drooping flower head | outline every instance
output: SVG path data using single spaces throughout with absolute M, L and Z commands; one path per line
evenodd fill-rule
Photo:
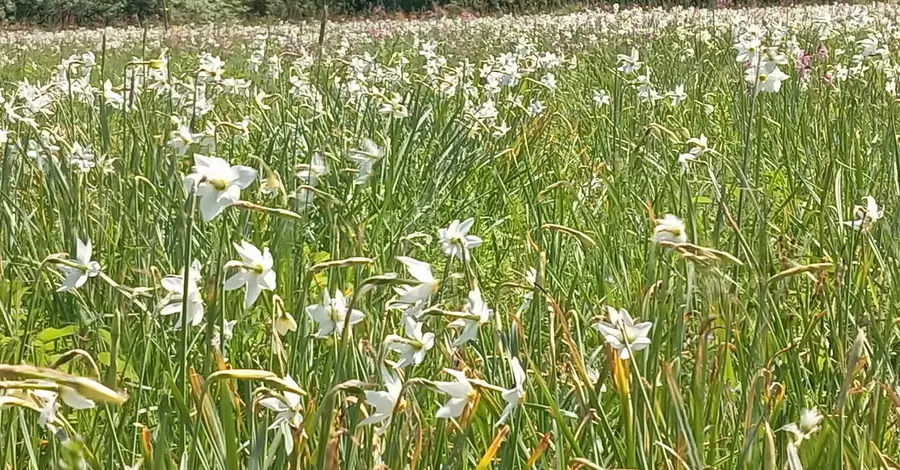
M 177 275 L 163 277 L 160 285 L 167 291 L 167 295 L 161 301 L 159 307 L 159 314 L 163 316 L 177 315 L 176 329 L 182 327 L 181 313 L 185 302 L 187 302 L 187 314 L 185 319 L 190 326 L 197 326 L 202 322 L 204 314 L 204 305 L 198 284 L 200 280 L 200 262 L 194 259 L 189 270 L 188 287 L 187 295 L 184 291 L 184 269 Z
M 664 242 L 677 243 L 685 243 L 687 240 L 686 228 L 684 222 L 679 218 L 671 214 L 666 214 L 663 218 L 657 220 L 657 224 L 654 229 L 653 240 L 656 243 Z
M 99 263 L 91 260 L 92 256 L 92 245 L 90 239 L 83 243 L 80 239 L 76 239 L 76 258 L 68 261 L 77 266 L 60 265 L 59 269 L 64 272 L 66 276 L 62 284 L 57 290 L 57 292 L 67 292 L 81 287 L 89 278 L 97 276 L 101 270 Z

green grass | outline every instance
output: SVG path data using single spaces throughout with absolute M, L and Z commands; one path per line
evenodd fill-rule
M 897 6 L 873 5 L 739 10 L 635 10 L 426 22 L 330 23 L 319 55 L 317 24 L 100 31 L 9 33 L 1 42 L 0 90 L 13 113 L 25 116 L 47 96 L 47 113 L 0 122 L 9 139 L 0 164 L 0 363 L 42 368 L 0 366 L 0 463 L 6 468 L 282 469 L 767 468 L 862 469 L 897 468 L 898 334 L 894 315 L 900 308 L 896 204 L 900 191 L 896 96 L 887 91 L 895 52 L 860 55 L 869 36 L 897 50 Z M 376 411 L 367 395 L 386 389 L 382 372 L 399 359 L 389 340 L 405 334 L 395 287 L 417 284 L 397 256 L 429 261 L 438 286 L 425 307 L 421 328 L 435 337 L 422 362 L 396 371 L 404 388 L 383 436 L 360 422 Z M 181 180 L 193 170 L 194 154 L 214 155 L 259 172 L 238 203 L 207 222 Z M 752 25 L 765 25 L 762 42 L 787 56 L 780 69 L 789 76 L 778 93 L 750 93 L 734 46 Z M 245 289 L 224 291 L 241 240 L 270 249 L 277 282 L 244 309 Z M 163 278 L 183 271 L 195 258 L 201 264 L 199 290 L 205 309 L 202 324 L 176 329 L 183 312 L 159 316 Z M 623 360 L 592 325 L 613 321 L 606 306 L 629 310 L 637 322 L 652 322 L 650 345 Z M 365 320 L 323 339 L 305 309 L 322 301 L 322 290 L 343 291 L 348 307 L 365 312 Z M 78 240 L 90 240 L 102 273 L 71 292 L 57 292 Z M 454 380 L 441 369 L 463 370 L 475 386 L 461 417 L 440 420 L 435 414 L 448 397 L 435 382 Z M 470 216 L 483 243 L 456 259 L 443 255 L 438 230 Z M 476 288 L 493 311 L 470 342 L 454 347 L 461 330 L 450 326 Z M 91 378 L 74 389 L 97 404 L 77 411 L 61 398 L 53 433 L 40 418 L 48 392 L 72 390 L 74 376 Z M 503 426 L 495 426 L 506 404 L 500 393 L 514 386 L 509 357 L 516 357 L 526 372 L 525 399 Z M 88 50 L 97 57 L 89 76 L 91 103 L 80 99 L 82 64 L 70 65 L 68 78 L 57 79 L 59 61 Z M 666 213 L 684 219 L 684 244 L 655 243 L 654 228 Z M 365 185 L 356 182 L 363 139 L 372 139 L 383 151 Z M 223 76 L 197 88 L 203 51 L 226 61 Z M 287 397 L 301 415 L 280 430 L 275 413 L 259 403 Z M 821 427 L 800 437 L 786 429 L 807 409 L 819 410 Z M 884 208 L 883 218 L 869 212 L 860 231 L 847 225 L 868 195 Z M 181 155 L 168 143 L 177 130 L 176 117 L 199 139 Z M 488 71 L 510 70 L 510 59 L 517 63 L 518 79 L 492 93 Z M 75 143 L 92 149 L 96 166 L 83 173 L 70 163 Z M 319 152 L 328 166 L 313 184 L 296 176 Z M 618 70 L 617 54 L 627 54 L 636 47 L 644 66 L 634 75 Z M 648 69 L 658 102 L 640 100 L 636 79 Z M 402 119 L 378 111 L 397 92 L 409 109 Z M 682 166 L 678 160 L 704 134 L 710 148 Z M 125 99 L 127 112 L 102 92 L 107 79 Z M 225 78 L 247 79 L 246 93 L 227 94 Z M 675 107 L 667 93 L 683 83 L 687 99 Z M 499 114 L 492 126 L 480 111 L 489 98 Z M 432 38 L 436 46 L 432 67 L 419 51 Z M 600 107 L 592 99 L 596 90 L 608 91 L 612 103 Z M 798 50 L 811 56 L 808 71 L 800 72 Z M 271 57 L 280 58 L 280 75 L 268 73 Z M 547 107 L 535 117 L 528 112 L 534 100 Z M 846 80 L 829 79 L 859 64 Z M 232 337 L 219 333 L 234 320 Z M 164 70 L 169 79 L 148 86 Z M 502 121 L 510 131 L 491 135 Z

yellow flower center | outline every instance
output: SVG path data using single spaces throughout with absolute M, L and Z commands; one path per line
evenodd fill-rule
M 226 181 L 222 179 L 210 179 L 209 178 L 208 183 L 212 186 L 218 191 L 222 191 L 226 189 L 227 185 Z

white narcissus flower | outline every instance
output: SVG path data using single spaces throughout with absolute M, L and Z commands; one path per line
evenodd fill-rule
M 679 218 L 671 214 L 666 214 L 662 219 L 657 219 L 657 224 L 654 229 L 653 241 L 656 243 L 664 242 L 677 243 L 687 243 L 687 235 L 684 222 Z
M 606 90 L 599 90 L 594 92 L 593 100 L 598 107 L 602 107 L 610 105 L 612 101 L 611 97 Z
M 781 429 L 792 434 L 793 442 L 798 446 L 805 440 L 810 438 L 816 432 L 820 429 L 820 423 L 824 418 L 815 407 L 810 409 L 803 409 L 798 423 L 790 423 Z
M 620 54 L 617 55 L 617 61 L 619 65 L 618 70 L 624 73 L 631 74 L 640 69 L 643 63 L 639 61 L 639 53 L 636 48 L 632 48 L 630 55 Z
M 760 48 L 761 44 L 759 39 L 751 36 L 744 39 L 739 42 L 734 46 L 737 52 L 736 59 L 735 61 L 741 63 L 756 63 L 756 61 L 759 56 Z
M 236 320 L 224 321 L 224 330 L 218 323 L 214 325 L 214 332 L 210 342 L 213 346 L 223 352 L 225 344 L 233 337 L 233 331 L 236 324 Z
M 34 390 L 32 393 L 42 401 L 42 409 L 39 418 L 39 424 L 48 427 L 51 431 L 55 430 L 54 424 L 58 422 L 57 415 L 59 399 L 72 409 L 79 410 L 94 408 L 96 404 L 94 401 L 86 397 L 73 388 L 65 385 L 59 385 L 56 391 L 50 390 Z M 53 385 L 52 383 L 46 382 L 46 385 Z M 45 384 L 42 380 L 40 383 Z
M 629 359 L 634 351 L 640 351 L 652 343 L 648 336 L 653 325 L 652 322 L 643 322 L 635 325 L 633 320 L 628 311 L 624 309 L 616 309 L 607 305 L 606 309 L 608 314 L 609 323 L 601 322 L 596 323 L 592 326 L 603 335 L 607 343 L 619 352 L 619 357 L 623 360 Z
M 375 391 L 369 390 L 365 391 L 365 403 L 375 408 L 375 410 L 370 412 L 369 416 L 358 424 L 362 426 L 374 424 L 382 424 L 375 430 L 378 435 L 384 434 L 391 422 L 395 409 L 400 412 L 404 406 L 404 402 L 401 398 L 401 394 L 403 385 L 399 377 L 383 366 L 382 371 L 382 375 L 386 391 Z
M 435 336 L 432 332 L 423 333 L 422 328 L 423 324 L 417 321 L 411 316 L 404 317 L 404 331 L 405 337 L 401 337 L 397 335 L 388 335 L 385 339 L 385 343 L 390 350 L 400 354 L 395 366 L 396 368 L 400 368 L 410 365 L 418 365 L 422 363 L 428 350 L 434 347 L 434 342 Z
M 39 425 L 47 428 L 50 433 L 55 433 L 57 429 L 58 417 L 58 393 L 50 390 L 33 390 L 32 394 L 40 400 L 34 400 L 41 408 L 38 420 Z
M 195 162 L 194 172 L 185 178 L 186 189 L 190 189 L 193 185 L 197 185 L 196 193 L 200 198 L 200 211 L 204 221 L 210 221 L 221 213 L 228 206 L 240 200 L 240 191 L 246 188 L 255 181 L 257 174 L 255 169 L 240 165 L 232 166 L 224 159 L 195 154 L 194 158 Z
M 260 90 L 255 96 L 254 100 L 257 106 L 263 111 L 267 111 L 272 109 L 271 106 L 265 103 L 266 99 L 272 96 Z
M 476 337 L 480 326 L 488 323 L 493 313 L 484 301 L 479 290 L 473 290 L 469 292 L 466 309 L 467 318 L 458 318 L 451 322 L 448 326 L 456 328 L 462 328 L 462 332 L 452 343 L 452 347 L 458 347 L 471 340 Z
M 312 156 L 310 163 L 301 167 L 296 174 L 297 178 L 301 180 L 305 184 L 309 186 L 316 187 L 320 179 L 328 174 L 328 168 L 327 163 L 323 155 L 319 152 L 315 152 Z
M 442 250 L 445 255 L 457 258 L 465 262 L 468 253 L 469 249 L 476 248 L 482 244 L 482 239 L 477 236 L 467 234 L 474 223 L 474 218 L 469 218 L 461 222 L 457 220 L 452 221 L 446 229 L 439 229 L 439 234 Z
M 456 382 L 446 382 L 436 381 L 434 384 L 437 389 L 444 393 L 450 395 L 449 400 L 440 407 L 436 414 L 436 418 L 457 418 L 463 414 L 467 405 L 476 397 L 477 393 L 474 388 L 466 377 L 464 372 L 445 368 L 444 372 L 451 375 L 456 378 Z
M 413 286 L 405 286 L 397 289 L 399 296 L 398 303 L 414 304 L 428 299 L 439 289 L 439 283 L 433 276 L 430 264 L 428 263 L 403 256 L 398 256 L 397 260 L 404 264 L 412 277 L 416 279 L 420 284 Z
M 354 325 L 362 321 L 365 317 L 364 313 L 356 309 L 349 311 L 344 295 L 340 290 L 336 290 L 334 298 L 331 298 L 326 288 L 323 292 L 322 303 L 306 306 L 306 312 L 313 320 L 319 324 L 319 329 L 315 336 L 322 338 L 334 333 L 338 336 L 342 335 L 345 322 L 349 312 L 349 325 Z
M 354 183 L 361 185 L 366 183 L 373 174 L 374 165 L 383 157 L 384 151 L 371 139 L 366 138 L 361 141 L 360 149 L 351 150 L 348 155 L 348 158 L 359 166 L 359 169 Z
M 872 196 L 865 196 L 866 206 L 857 206 L 854 208 L 855 220 L 849 221 L 845 221 L 842 223 L 858 230 L 863 230 L 868 228 L 883 217 L 883 211 Z
M 106 104 L 115 109 L 123 109 L 125 102 L 123 95 L 119 93 L 114 91 L 111 82 L 107 79 L 104 84 L 104 89 L 103 94 Z
M 499 426 L 505 423 L 515 410 L 525 400 L 526 394 L 525 388 L 526 374 L 517 357 L 512 357 L 509 359 L 514 381 L 514 387 L 503 391 L 501 395 L 503 399 L 507 404 L 504 409 L 498 421 L 494 426 Z
M 181 328 L 182 324 L 181 314 L 183 307 L 183 302 L 187 301 L 187 311 L 186 320 L 189 325 L 196 326 L 202 322 L 204 314 L 204 304 L 198 286 L 200 279 L 200 262 L 194 259 L 189 270 L 188 293 L 184 296 L 184 269 L 177 275 L 164 277 L 161 281 L 161 286 L 167 291 L 167 295 L 161 301 L 159 307 L 159 314 L 163 316 L 176 314 L 178 319 L 176 323 L 176 328 Z
M 301 398 L 298 394 L 288 391 L 283 391 L 281 396 L 270 396 L 259 400 L 259 404 L 268 409 L 277 413 L 275 419 L 268 429 L 277 429 L 282 433 L 286 455 L 292 455 L 294 444 L 293 433 L 293 429 L 300 429 L 302 425 L 303 417 L 301 413 Z M 300 388 L 296 382 L 289 376 L 285 376 L 282 380 L 286 383 L 296 388 Z
M 771 93 L 776 93 L 780 90 L 782 82 L 790 78 L 780 70 L 775 62 L 767 62 L 761 66 L 748 68 L 745 73 L 745 78 L 748 83 L 754 86 L 757 93 L 761 91 Z
M 688 99 L 688 95 L 685 93 L 683 84 L 680 84 L 675 87 L 674 91 L 670 92 L 668 95 L 671 100 L 672 105 L 676 107 Z
M 69 157 L 69 163 L 82 173 L 87 173 L 92 168 L 96 166 L 96 164 L 92 150 L 90 146 L 84 147 L 79 142 L 73 143 Z M 0 144 L 2 144 L 2 139 L 0 139 Z
M 99 263 L 91 260 L 92 256 L 92 245 L 90 240 L 83 242 L 77 238 L 76 255 L 75 259 L 70 259 L 69 262 L 78 266 L 59 265 L 59 269 L 64 272 L 66 276 L 62 284 L 57 290 L 57 292 L 67 292 L 79 288 L 86 282 L 88 278 L 97 276 L 102 271 Z
M 545 109 L 546 111 L 546 106 L 539 100 L 533 99 L 530 103 L 527 110 L 529 114 L 533 117 L 540 115 Z
M 285 336 L 288 332 L 297 330 L 297 323 L 293 316 L 285 311 L 283 301 L 279 296 L 273 295 L 272 297 L 275 313 L 273 321 L 273 327 L 280 337 Z
M 687 163 L 696 159 L 704 154 L 708 149 L 708 141 L 705 135 L 701 134 L 699 138 L 691 138 L 686 142 L 693 147 L 686 153 L 680 154 L 678 160 L 679 164 L 683 165 L 686 172 L 687 170 Z
M 381 104 L 378 111 L 382 114 L 389 114 L 396 119 L 401 119 L 409 116 L 408 108 L 406 104 L 406 99 L 395 92 L 390 99 Z
M 185 155 L 192 144 L 199 143 L 204 134 L 200 133 L 193 133 L 187 125 L 182 123 L 177 118 L 173 118 L 173 122 L 177 128 L 170 133 L 170 138 L 167 142 L 167 145 L 173 149 L 177 155 L 181 156 Z
M 255 303 L 262 290 L 274 290 L 276 286 L 276 274 L 273 269 L 274 263 L 272 256 L 267 246 L 261 251 L 255 246 L 243 239 L 240 244 L 233 244 L 241 259 L 228 262 L 225 267 L 238 267 L 240 271 L 229 278 L 223 286 L 226 291 L 237 289 L 246 285 L 247 289 L 245 299 L 244 307 L 248 308 Z

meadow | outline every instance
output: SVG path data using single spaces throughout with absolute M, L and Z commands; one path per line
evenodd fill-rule
M 216 24 L 143 29 L 7 30 L 0 33 L 0 465 L 8 469 L 789 469 L 900 469 L 900 360 L 897 216 L 900 176 L 898 141 L 900 6 L 877 4 L 744 9 L 596 9 L 567 14 L 419 20 L 363 20 L 285 24 Z

